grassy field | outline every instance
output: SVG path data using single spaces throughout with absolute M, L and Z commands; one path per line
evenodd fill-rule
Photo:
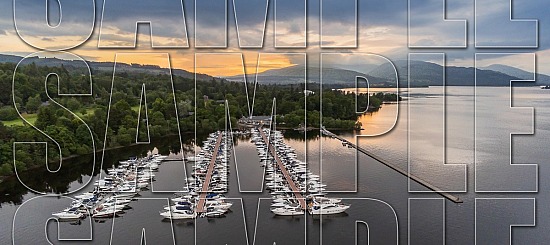
M 24 122 L 21 118 L 9 121 L 3 121 L 4 125 L 7 126 L 22 126 Z M 37 119 L 37 114 L 29 114 L 23 113 L 22 115 L 25 119 L 31 123 L 34 123 Z
M 19 118 L 14 120 L 8 121 L 3 121 L 4 125 L 7 126 L 22 126 L 24 122 L 22 119 Z M 37 114 L 31 114 L 23 113 L 22 116 L 29 122 L 34 124 L 34 123 L 37 119 Z M 86 110 L 86 114 L 90 114 L 93 113 L 94 109 L 92 108 L 90 108 Z M 132 110 L 137 111 L 139 110 L 139 106 L 134 106 L 133 105 Z M 75 114 L 79 116 L 83 116 L 84 115 L 80 112 L 75 112 Z

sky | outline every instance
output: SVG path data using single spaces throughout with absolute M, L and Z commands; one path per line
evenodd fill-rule
M 545 13 L 550 7 L 550 1 L 531 0 L 397 0 L 321 0 L 304 2 L 295 0 L 182 0 L 139 1 L 135 0 L 0 0 L 0 53 L 25 56 L 43 50 L 65 50 L 90 61 L 115 61 L 115 54 L 121 52 L 142 53 L 170 53 L 172 67 L 218 76 L 229 76 L 243 73 L 242 63 L 246 66 L 245 73 L 251 73 L 300 64 L 305 60 L 298 56 L 284 53 L 307 53 L 307 65 L 318 67 L 322 53 L 332 53 L 331 66 L 361 71 L 371 58 L 367 53 L 383 56 L 392 61 L 407 59 L 409 53 L 445 53 L 448 65 L 473 67 L 475 53 L 536 53 L 537 69 L 539 73 L 550 74 L 550 30 L 546 27 L 550 21 L 550 15 Z M 532 62 L 517 59 L 517 55 L 502 55 L 497 58 L 487 55 L 482 63 L 487 65 L 501 63 L 532 71 Z M 132 63 L 150 64 L 147 55 L 136 55 Z M 274 55 L 262 55 L 261 65 L 257 65 L 258 53 Z M 138 25 L 136 44 L 136 21 L 151 23 Z M 199 55 L 202 60 L 194 61 Z

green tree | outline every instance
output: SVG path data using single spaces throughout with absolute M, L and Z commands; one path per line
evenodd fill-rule
M 0 176 L 8 176 L 13 174 L 13 169 L 12 164 L 7 163 L 3 163 L 0 167 Z
M 0 120 L 5 121 L 9 121 L 17 119 L 19 117 L 16 111 L 13 107 L 10 106 L 0 107 Z
M 125 100 L 120 100 L 115 103 L 111 108 L 109 115 L 109 127 L 114 129 L 117 133 L 118 128 L 123 125 L 123 121 L 126 116 L 130 113 L 133 112 L 129 103 Z M 134 118 L 137 118 L 137 114 L 136 117 Z
M 56 118 L 57 118 L 53 109 L 51 106 L 42 106 L 38 111 L 37 119 L 35 123 L 35 126 L 39 128 L 43 129 L 50 125 L 55 125 L 57 120 Z
M 81 107 L 81 103 L 75 98 L 71 98 L 67 100 L 67 104 L 66 107 L 73 112 L 75 112 Z
M 35 95 L 37 96 L 31 97 L 29 98 L 25 106 L 26 106 L 26 109 L 27 113 L 35 113 L 38 109 L 42 103 L 42 102 L 39 95 Z

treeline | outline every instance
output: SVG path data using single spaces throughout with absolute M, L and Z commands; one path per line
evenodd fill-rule
M 187 132 L 206 133 L 224 129 L 230 125 L 237 128 L 237 120 L 251 112 L 255 115 L 271 115 L 273 108 L 273 98 L 276 98 L 276 111 L 279 123 L 291 127 L 302 125 L 307 111 L 307 126 L 319 127 L 321 115 L 321 94 L 319 89 L 310 88 L 312 93 L 304 96 L 304 85 L 257 85 L 254 100 L 252 97 L 254 86 L 215 78 L 208 81 L 200 81 L 195 84 L 194 80 L 166 74 L 122 73 L 94 72 L 92 84 L 83 71 L 68 67 L 42 67 L 31 64 L 18 68 L 17 76 L 13 77 L 15 64 L 0 64 L 0 86 L 11 89 L 14 78 L 13 93 L 0 93 L 0 121 L 20 120 L 15 108 L 22 114 L 35 115 L 36 119 L 33 124 L 38 130 L 24 123 L 7 127 L 0 122 L 0 175 L 13 175 L 13 142 L 48 142 L 48 159 L 52 161 L 50 169 L 57 169 L 57 158 L 84 154 L 106 147 L 126 146 L 138 142 L 147 142 L 152 138 Z M 329 128 L 353 129 L 358 116 L 355 106 L 355 94 L 327 89 L 322 92 L 322 109 L 323 125 Z M 44 164 L 45 144 L 16 144 L 15 151 L 17 155 L 15 164 L 20 171 Z M 381 94 L 370 95 L 370 110 L 377 109 L 384 100 L 395 100 L 395 95 Z M 360 94 L 358 98 L 359 110 L 366 110 L 368 95 Z M 88 94 L 92 96 L 67 96 L 67 94 Z M 59 144 L 61 153 L 53 140 Z M 230 110 L 226 111 L 226 100 Z M 225 120 L 228 112 L 230 120 Z M 247 99 L 247 88 L 250 95 Z

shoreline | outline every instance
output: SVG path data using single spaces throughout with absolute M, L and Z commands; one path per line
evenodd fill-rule
M 98 149 L 94 151 L 83 154 L 77 155 L 79 154 L 74 154 L 61 158 L 61 161 L 65 161 L 84 156 L 100 153 L 104 151 L 109 151 L 123 148 L 128 147 L 132 147 L 141 144 L 133 143 L 128 145 L 122 146 L 113 146 L 105 148 Z M 321 127 L 307 127 L 305 131 L 303 130 L 299 130 L 298 128 L 281 126 L 277 126 L 278 129 L 285 130 L 290 130 L 298 132 L 305 132 L 317 130 L 321 130 Z M 353 131 L 360 131 L 360 129 L 336 128 L 327 128 L 328 130 L 337 131 L 341 131 L 339 132 L 346 131 L 350 132 Z M 17 176 L 15 172 L 13 174 L 4 176 L 0 176 L 0 183 L 2 183 L 6 180 L 13 178 Z M 43 166 L 41 164 L 36 166 L 30 167 L 21 172 L 23 173 L 33 171 Z M 158 137 L 159 140 L 165 137 L 176 136 L 176 134 L 163 135 L 165 136 Z M 249 125 L 238 125 L 241 127 L 249 128 Z M 48 161 L 48 163 L 56 163 L 56 159 L 51 161 Z M 182 134 L 191 134 L 194 132 L 185 132 Z
M 77 155 L 79 154 L 74 154 L 61 158 L 61 161 L 69 160 L 80 157 L 100 153 L 104 151 L 110 151 L 123 148 L 135 146 L 139 145 L 141 144 L 136 143 L 132 143 L 132 144 L 124 146 L 113 146 L 105 148 L 98 149 L 94 151 L 83 154 Z M 4 176 L 0 176 L 0 184 L 6 180 L 17 176 L 15 172 L 11 175 Z M 43 165 L 39 165 L 31 167 L 30 167 L 23 171 L 21 172 L 24 173 L 40 168 Z M 157 138 L 161 139 L 165 137 L 175 136 L 177 134 L 170 134 Z M 48 161 L 48 163 L 52 163 L 57 162 L 54 160 L 52 161 Z
M 319 127 L 307 127 L 306 130 L 303 130 L 298 128 L 281 126 L 277 126 L 277 129 L 282 130 L 292 130 L 300 132 L 308 131 L 321 130 L 321 128 Z M 360 131 L 360 129 L 356 129 L 340 128 L 327 128 L 327 129 L 335 131 Z

